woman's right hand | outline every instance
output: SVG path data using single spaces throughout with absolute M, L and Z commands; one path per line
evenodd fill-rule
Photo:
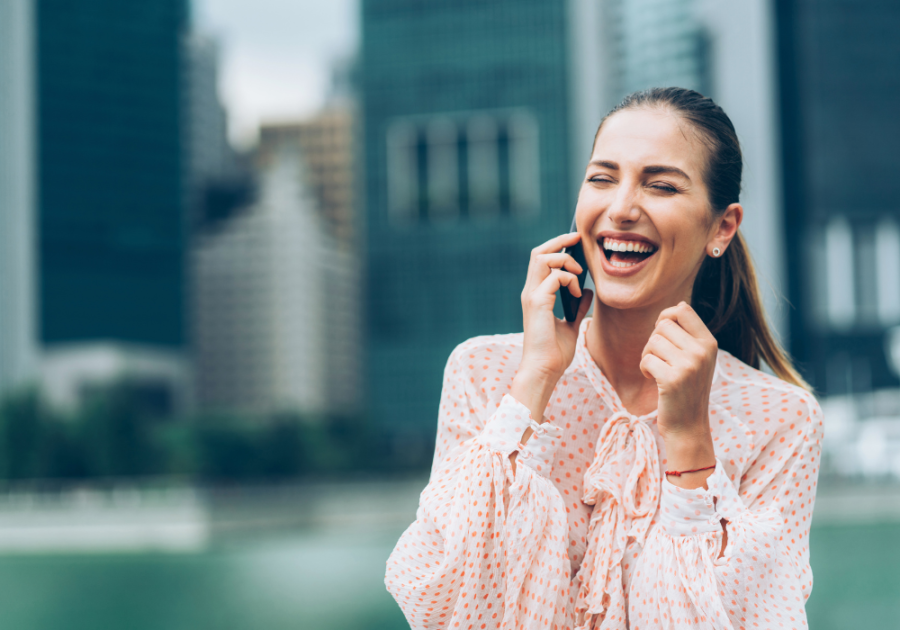
M 565 247 L 570 247 L 579 242 L 581 235 L 577 231 L 557 236 L 532 250 L 525 286 L 521 296 L 523 309 L 524 331 L 523 355 L 519 371 L 540 375 L 555 384 L 573 360 L 580 324 L 591 306 L 593 293 L 590 289 L 581 290 L 577 277 L 583 270 L 571 255 L 559 251 Z M 581 298 L 575 321 L 571 322 L 556 317 L 553 311 L 558 292 L 564 284 L 573 295 Z
M 565 247 L 572 246 L 580 240 L 580 234 L 576 232 L 557 236 L 532 250 L 525 286 L 522 293 L 524 328 L 523 354 L 518 371 L 511 386 L 510 394 L 529 409 L 532 417 L 538 423 L 543 422 L 543 414 L 558 380 L 573 360 L 580 324 L 592 304 L 593 292 L 589 289 L 581 291 L 577 276 L 583 270 L 572 256 L 558 251 Z M 567 286 L 573 295 L 581 298 L 575 321 L 571 322 L 556 317 L 553 311 L 557 293 L 562 285 Z M 524 432 L 520 442 L 525 445 L 532 433 L 530 426 Z M 517 452 L 508 456 L 515 476 Z

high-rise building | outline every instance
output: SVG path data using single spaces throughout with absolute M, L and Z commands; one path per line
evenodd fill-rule
M 570 128 L 575 126 L 570 40 L 574 20 L 564 0 L 496 0 L 492 2 L 365 0 L 362 4 L 361 90 L 363 99 L 364 160 L 354 172 L 365 175 L 367 273 L 367 410 L 375 422 L 415 436 L 426 451 L 440 395 L 442 370 L 453 347 L 470 336 L 522 331 L 521 293 L 532 247 L 569 230 L 577 189 L 573 186 Z
M 351 105 L 328 107 L 309 119 L 303 121 L 265 124 L 261 126 L 257 151 L 257 161 L 264 169 L 282 147 L 293 145 L 300 148 L 304 167 L 325 226 L 336 238 L 339 246 L 355 250 L 354 213 L 353 201 L 355 189 L 352 177 L 353 117 Z
M 37 360 L 37 340 L 35 324 L 36 296 L 35 259 L 36 187 L 35 148 L 34 83 L 35 85 L 34 29 L 35 9 L 33 0 L 10 0 L 0 4 L 0 83 L 3 87 L 0 91 L 0 395 L 34 378 Z
M 186 218 L 184 124 L 185 111 L 184 68 L 188 0 L 89 0 L 73 3 L 62 0 L 38 0 L 35 17 L 37 161 L 39 339 L 45 347 L 43 371 L 60 379 L 79 380 L 78 356 L 83 356 L 87 372 L 94 363 L 95 344 L 118 347 L 115 353 L 138 357 L 146 349 L 156 361 L 164 355 L 171 367 L 160 373 L 185 373 L 184 274 Z
M 894 164 L 900 133 L 897 104 L 900 99 L 900 40 L 895 36 L 900 28 L 900 4 L 888 1 L 788 0 L 775 3 L 780 80 L 784 211 L 789 297 L 795 308 L 790 314 L 791 349 L 818 392 L 837 394 L 896 386 L 898 381 L 888 368 L 885 350 L 885 333 L 900 323 L 900 204 L 896 202 Z
M 350 296 L 357 286 L 351 253 L 335 246 L 334 238 L 326 229 L 317 209 L 315 196 L 307 191 L 299 149 L 284 146 L 274 153 L 262 176 L 261 195 L 257 203 L 198 238 L 193 255 L 194 277 L 194 338 L 197 404 L 200 408 L 262 414 L 289 411 L 333 415 L 354 413 L 358 394 L 358 339 L 351 330 L 340 329 L 341 313 L 357 308 Z

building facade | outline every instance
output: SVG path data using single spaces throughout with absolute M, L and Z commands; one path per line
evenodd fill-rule
M 352 297 L 358 286 L 356 266 L 349 252 L 336 246 L 317 209 L 315 196 L 309 192 L 298 147 L 283 147 L 271 156 L 269 166 L 262 172 L 261 195 L 257 203 L 198 238 L 193 253 L 193 333 L 196 367 L 197 406 L 203 410 L 236 412 L 256 415 L 295 411 L 314 416 L 354 414 L 358 396 L 358 339 L 352 328 L 342 327 L 346 313 L 357 313 Z
M 150 370 L 148 388 L 158 389 L 160 375 L 182 375 L 167 381 L 170 401 L 186 401 L 185 261 L 187 153 L 185 135 L 187 91 L 185 71 L 188 0 L 165 0 L 149 3 L 132 0 L 89 0 L 75 4 L 61 0 L 36 0 L 34 28 L 36 67 L 34 94 L 36 105 L 37 236 L 38 338 L 42 346 L 42 367 L 48 392 L 76 392 L 102 376 L 96 365 L 129 365 L 128 374 L 106 374 L 141 380 L 141 366 L 168 363 L 166 368 Z M 112 352 L 123 361 L 97 361 L 97 357 Z
M 431 446 L 444 366 L 453 347 L 474 335 L 522 331 L 521 292 L 532 247 L 569 230 L 577 189 L 572 186 L 570 143 L 570 16 L 563 0 L 434 1 L 424 4 L 410 0 L 365 0 L 362 4 L 361 94 L 363 99 L 364 161 L 356 171 L 365 174 L 367 276 L 366 285 L 367 411 L 374 422 L 411 438 L 403 444 L 417 444 L 425 453 Z
M 36 265 L 35 236 L 37 186 L 35 162 L 36 148 L 36 131 L 34 111 L 34 87 L 35 82 L 34 33 L 35 8 L 33 0 L 11 0 L 0 4 L 0 85 L 4 86 L 0 93 L 0 396 L 36 377 L 37 354 L 36 305 Z
M 777 39 L 780 77 L 784 213 L 789 297 L 795 308 L 790 313 L 791 351 L 818 392 L 837 395 L 898 386 L 897 376 L 889 369 L 886 336 L 900 321 L 900 206 L 896 201 L 893 166 L 900 137 L 900 119 L 896 112 L 900 94 L 900 44 L 895 34 L 900 27 L 900 4 L 884 1 L 790 0 L 777 3 Z

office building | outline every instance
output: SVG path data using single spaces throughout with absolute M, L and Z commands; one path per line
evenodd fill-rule
M 34 98 L 33 86 L 35 82 L 34 32 L 35 8 L 33 0 L 10 0 L 0 4 L 0 83 L 3 87 L 0 91 L 0 396 L 27 383 L 36 376 L 37 350 L 37 335 L 35 325 L 36 294 L 35 245 L 36 201 L 37 197 Z
M 308 119 L 302 121 L 264 124 L 260 127 L 257 161 L 264 169 L 283 146 L 298 146 L 302 156 L 302 161 L 324 225 L 336 239 L 340 246 L 354 251 L 356 235 L 354 231 L 354 193 L 356 187 L 352 179 L 353 153 L 353 109 L 350 103 L 330 106 Z
M 897 62 L 900 57 L 900 5 L 894 2 L 863 0 L 858 2 L 785 0 L 777 3 L 777 37 L 780 80 L 784 211 L 789 298 L 794 307 L 790 314 L 791 349 L 817 391 L 833 395 L 897 386 L 897 377 L 889 368 L 885 349 L 887 333 L 900 323 L 900 205 L 896 202 L 894 168 L 896 148 L 900 142 L 900 119 L 897 115 L 900 87 Z
M 532 247 L 570 228 L 576 191 L 571 184 L 568 23 L 566 3 L 560 0 L 499 0 L 489 3 L 436 1 L 425 4 L 392 0 L 365 0 L 362 5 L 361 85 L 363 108 L 367 268 L 367 412 L 375 422 L 407 437 L 423 451 L 430 453 L 444 366 L 452 349 L 469 336 L 522 331 L 521 292 Z
M 358 368 L 359 338 L 345 324 L 347 313 L 353 315 L 359 310 L 354 294 L 358 286 L 358 272 L 350 253 L 338 247 L 324 224 L 308 187 L 298 147 L 283 146 L 271 155 L 268 167 L 263 171 L 259 202 L 197 238 L 192 258 L 194 283 L 193 334 L 196 365 L 197 406 L 208 411 L 222 410 L 261 415 L 293 410 L 311 416 L 354 414 L 359 399 Z
M 36 3 L 35 21 L 37 149 L 38 323 L 45 372 L 81 378 L 72 354 L 83 353 L 86 366 L 94 365 L 93 344 L 111 345 L 132 356 L 147 350 L 155 359 L 167 355 L 172 372 L 186 373 L 184 311 L 185 204 L 184 115 L 184 43 L 187 27 L 187 0 L 88 0 L 74 4 L 65 0 L 41 0 Z

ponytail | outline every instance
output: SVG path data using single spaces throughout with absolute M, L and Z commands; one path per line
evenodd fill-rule
M 746 364 L 758 369 L 762 358 L 778 378 L 808 390 L 812 389 L 794 367 L 785 352 L 772 333 L 766 320 L 755 270 L 744 239 L 738 230 L 722 258 L 707 257 L 702 264 L 694 283 L 691 304 L 716 339 L 720 348 L 730 353 Z
M 745 363 L 758 369 L 762 359 L 779 378 L 805 389 L 811 390 L 771 332 L 765 317 L 755 272 L 746 244 L 738 231 L 721 258 L 708 257 L 702 264 L 693 288 L 692 305 L 716 338 L 720 348 L 729 352 Z M 693 126 L 708 150 L 704 174 L 712 214 L 717 217 L 722 215 L 729 205 L 739 201 L 742 172 L 742 156 L 739 141 L 731 120 L 713 100 L 695 91 L 676 87 L 648 89 L 630 94 L 603 118 L 597 136 L 605 121 L 618 111 L 642 107 L 666 109 L 675 113 Z

